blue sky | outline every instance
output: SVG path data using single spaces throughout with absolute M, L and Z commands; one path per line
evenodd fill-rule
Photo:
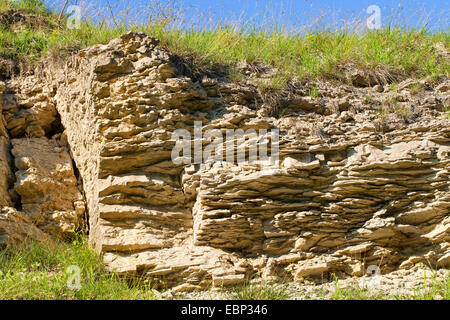
M 381 23 L 385 27 L 390 20 L 391 24 L 419 28 L 427 24 L 429 31 L 448 30 L 448 22 L 450 18 L 450 0 L 363 0 L 318 0 L 314 1 L 308 0 L 184 0 L 178 1 L 172 0 L 184 7 L 186 13 L 183 26 L 191 25 L 200 26 L 220 23 L 229 24 L 240 24 L 245 23 L 249 26 L 261 25 L 267 26 L 276 24 L 293 31 L 306 26 L 337 28 L 342 25 L 342 21 L 353 21 L 355 17 L 360 17 L 363 25 L 367 16 L 366 9 L 371 5 L 376 5 L 381 8 Z M 134 7 L 138 21 L 144 18 L 139 8 L 151 0 L 92 0 L 83 1 L 96 6 L 104 6 L 109 1 L 115 11 L 128 6 Z M 74 4 L 77 0 L 71 0 L 70 4 Z M 58 0 L 47 0 L 53 2 Z

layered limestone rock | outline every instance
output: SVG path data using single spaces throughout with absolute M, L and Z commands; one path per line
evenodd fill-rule
M 18 221 L 23 221 L 31 227 L 25 226 L 21 229 L 30 231 L 29 236 L 36 240 L 45 236 L 37 237 L 31 225 L 48 234 L 56 236 L 63 236 L 79 227 L 85 212 L 85 206 L 79 182 L 75 175 L 71 157 L 67 145 L 67 141 L 64 135 L 57 133 L 60 129 L 52 97 L 52 89 L 35 76 L 24 79 L 10 81 L 7 86 L 1 84 L 0 92 L 4 93 L 0 98 L 2 112 L 0 130 L 0 170 L 2 174 L 0 179 L 0 206 L 10 213 L 12 209 L 16 214 L 7 214 L 1 215 L 4 223 L 14 224 Z M 15 206 L 21 210 L 16 212 L 10 206 Z M 14 138 L 10 142 L 9 135 Z
M 0 115 L 0 209 L 0 246 L 17 244 L 29 239 L 45 242 L 51 242 L 50 236 L 41 230 L 34 224 L 32 218 L 13 208 L 15 193 L 11 188 L 14 181 L 13 164 L 13 158 L 10 153 L 11 145 L 8 132 L 5 127 L 5 121 L 3 115 Z M 6 90 L 6 84 L 0 81 L 0 110 L 5 106 L 3 94 Z
M 33 76 L 22 79 L 15 79 L 8 82 L 8 89 L 5 93 L 2 100 L 3 108 L 3 114 L 9 134 L 12 138 L 31 137 L 42 137 L 49 136 L 57 131 L 58 127 L 57 114 L 53 100 L 54 90 L 51 85 L 49 85 L 45 79 Z
M 217 99 L 208 99 L 206 91 L 190 79 L 176 74 L 177 70 L 170 62 L 171 57 L 167 51 L 158 46 L 157 40 L 141 34 L 128 34 L 104 46 L 97 46 L 81 52 L 69 63 L 70 71 L 64 75 L 69 81 L 59 83 L 55 98 L 62 123 L 66 129 L 73 156 L 84 182 L 90 225 L 90 240 L 97 250 L 104 252 L 104 260 L 111 269 L 119 272 L 132 273 L 148 271 L 153 277 L 164 277 L 167 284 L 174 285 L 186 281 L 196 284 L 211 280 L 213 269 L 215 274 L 227 273 L 234 277 L 238 273 L 248 271 L 229 267 L 219 261 L 228 253 L 212 248 L 197 248 L 192 244 L 193 224 L 191 209 L 184 193 L 179 178 L 184 166 L 174 164 L 171 159 L 171 152 L 176 143 L 170 139 L 172 132 L 179 128 L 193 127 L 194 121 L 207 121 L 205 115 L 218 105 Z
M 16 178 L 14 188 L 21 199 L 22 210 L 41 230 L 54 235 L 63 234 L 76 229 L 84 215 L 85 206 L 82 195 L 78 187 L 72 164 L 72 160 L 67 150 L 58 139 L 50 139 L 44 138 L 36 138 L 12 139 L 12 153 L 15 158 Z
M 12 136 L 30 134 L 33 148 L 45 150 L 45 155 L 30 157 L 24 140 L 13 140 L 18 179 L 15 188 L 24 202 L 24 210 L 32 212 L 77 212 L 73 199 L 78 199 L 68 157 L 58 141 L 48 139 L 55 131 L 60 117 L 70 152 L 82 178 L 89 216 L 91 244 L 101 253 L 109 269 L 124 274 L 149 276 L 159 286 L 175 287 L 179 291 L 240 283 L 252 276 L 328 279 L 332 272 L 344 276 L 363 275 L 369 266 L 379 266 L 382 272 L 411 267 L 419 261 L 449 268 L 450 212 L 449 172 L 450 132 L 449 120 L 443 117 L 443 101 L 448 101 L 448 91 L 442 88 L 417 96 L 405 89 L 388 96 L 383 88 L 319 87 L 319 98 L 308 97 L 308 88 L 300 85 L 287 95 L 279 97 L 259 91 L 252 79 L 240 84 L 208 78 L 196 81 L 186 75 L 178 58 L 159 45 L 158 40 L 139 33 L 129 33 L 108 43 L 83 50 L 71 58 L 64 68 L 48 71 L 40 85 L 21 82 L 12 83 L 13 91 L 6 98 L 5 119 Z M 193 165 L 187 161 L 173 161 L 172 152 L 177 144 L 173 134 L 179 129 L 193 138 L 196 121 L 202 122 L 201 139 L 187 141 L 189 146 L 200 146 L 211 151 L 211 157 L 202 159 Z M 279 129 L 279 161 L 213 161 L 222 153 L 250 156 L 250 146 L 265 145 L 269 154 L 276 149 L 274 129 Z M 212 129 L 225 135 L 227 129 L 242 129 L 249 136 L 230 145 L 228 141 L 213 140 L 203 134 Z M 41 172 L 45 172 L 50 190 L 61 189 L 49 198 L 39 198 L 37 194 L 47 194 L 47 186 L 34 183 L 40 179 Z M 409 111 L 380 119 L 380 106 Z M 25 186 L 37 191 L 36 196 L 28 198 Z M 51 156 L 51 168 L 38 166 Z M 370 93 L 373 103 L 362 103 Z

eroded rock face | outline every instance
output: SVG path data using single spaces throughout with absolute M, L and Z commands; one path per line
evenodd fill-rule
M 277 119 L 268 102 L 272 97 L 261 95 L 251 81 L 238 85 L 221 80 L 204 78 L 201 82 L 194 82 L 177 69 L 173 56 L 159 45 L 156 39 L 137 33 L 129 33 L 104 45 L 94 46 L 75 55 L 62 70 L 48 71 L 46 84 L 22 96 L 20 86 L 15 90 L 15 102 L 3 112 L 12 136 L 32 130 L 33 148 L 47 150 L 45 155 L 33 157 L 33 165 L 28 165 L 25 139 L 13 140 L 18 180 L 15 188 L 25 202 L 27 210 L 45 212 L 50 210 L 77 211 L 70 199 L 77 198 L 67 151 L 57 149 L 59 142 L 49 139 L 59 114 L 71 153 L 82 178 L 89 216 L 91 244 L 103 254 L 106 265 L 118 273 L 146 275 L 153 278 L 153 283 L 186 291 L 216 285 L 241 283 L 254 273 L 267 277 L 315 278 L 321 280 L 333 273 L 350 276 L 364 274 L 370 265 L 379 266 L 383 272 L 410 267 L 421 261 L 444 267 L 449 267 L 450 214 L 449 172 L 450 132 L 449 121 L 441 116 L 442 102 L 449 97 L 443 87 L 425 96 L 414 96 L 406 89 L 389 98 L 380 88 L 319 88 L 319 98 L 310 97 L 301 86 L 281 104 L 285 116 Z M 170 156 L 176 142 L 171 137 L 175 130 L 184 129 L 193 134 L 195 121 L 201 121 L 206 129 L 280 130 L 280 162 L 239 164 L 213 161 L 198 165 L 175 164 Z M 63 187 L 73 195 L 61 202 L 61 208 L 49 207 L 48 201 L 33 197 L 26 199 L 28 181 L 38 181 L 39 172 L 46 172 L 50 189 Z M 410 113 L 397 115 L 381 121 L 376 105 L 395 100 L 402 108 L 409 104 Z M 38 165 L 51 155 L 54 167 L 42 169 Z M 248 141 L 233 147 L 235 153 L 248 147 Z M 39 185 L 31 183 L 30 188 L 43 192 Z M 362 103 L 363 98 L 370 94 L 372 102 Z M 202 145 L 212 142 L 203 138 Z
M 50 236 L 37 227 L 29 216 L 13 208 L 15 195 L 11 185 L 14 183 L 13 162 L 13 158 L 10 152 L 11 148 L 11 144 L 8 132 L 5 126 L 5 121 L 3 115 L 0 115 L 0 209 L 0 246 L 7 245 L 12 245 L 20 243 L 30 239 L 43 242 L 51 242 Z M 0 81 L 0 110 L 5 106 L 3 94 L 6 90 L 6 84 Z
M 72 165 L 72 160 L 67 150 L 58 139 L 50 139 L 44 138 L 34 138 L 12 139 L 12 153 L 15 158 L 16 178 L 14 189 L 21 198 L 22 211 L 42 230 L 53 235 L 64 234 L 79 226 L 80 222 L 84 215 L 85 208 L 82 195 L 78 189 L 77 182 Z
M 13 209 L 14 214 L 0 213 L 3 223 L 11 225 L 17 223 L 17 228 L 6 228 L 10 230 L 19 230 L 18 236 L 11 239 L 24 239 L 29 230 L 28 236 L 36 240 L 47 239 L 44 235 L 62 236 L 67 235 L 69 231 L 77 229 L 84 214 L 85 208 L 84 199 L 79 188 L 80 184 L 75 175 L 65 136 L 59 133 L 52 138 L 48 137 L 61 129 L 56 118 L 57 113 L 53 101 L 53 90 L 39 79 L 34 77 L 10 81 L 7 86 L 1 83 L 0 88 L 0 102 L 3 112 L 1 117 L 0 132 L 0 206 L 9 213 Z M 41 235 L 37 236 L 35 228 L 39 228 Z M 12 205 L 21 210 L 14 210 Z M 10 140 L 10 134 L 14 139 Z
M 38 242 L 51 243 L 52 241 L 51 237 L 36 226 L 28 216 L 10 207 L 3 207 L 0 212 L 0 246 L 11 246 L 20 244 L 31 239 Z
M 84 182 L 90 222 L 90 240 L 97 250 L 104 252 L 105 261 L 111 269 L 119 272 L 130 273 L 149 271 L 152 276 L 164 278 L 166 283 L 172 286 L 188 280 L 194 285 L 211 283 L 213 271 L 220 276 L 224 273 L 233 276 L 240 272 L 245 280 L 246 268 L 237 272 L 234 267 L 224 268 L 219 259 L 240 259 L 220 250 L 212 248 L 199 248 L 193 245 L 193 221 L 190 204 L 184 193 L 179 179 L 184 166 L 174 164 L 171 159 L 171 152 L 176 142 L 171 140 L 172 132 L 179 128 L 191 128 L 196 120 L 207 121 L 207 113 L 219 106 L 217 99 L 209 99 L 205 90 L 189 78 L 177 75 L 177 70 L 171 65 L 169 53 L 157 45 L 157 40 L 141 34 L 128 34 L 104 46 L 97 46 L 82 52 L 70 62 L 72 73 L 68 74 L 68 86 L 61 83 L 55 96 L 59 113 L 76 163 Z
M 57 125 L 57 114 L 53 99 L 53 89 L 51 85 L 45 83 L 45 79 L 32 76 L 24 79 L 17 79 L 9 81 L 8 86 L 8 91 L 4 94 L 2 103 L 3 105 L 3 114 L 9 134 L 14 138 L 27 137 L 42 137 L 51 135 Z

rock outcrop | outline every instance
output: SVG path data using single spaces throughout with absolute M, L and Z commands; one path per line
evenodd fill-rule
M 333 273 L 345 276 L 362 275 L 371 264 L 380 267 L 383 272 L 410 268 L 419 261 L 442 267 L 450 267 L 450 194 L 449 190 L 450 146 L 450 121 L 443 117 L 443 101 L 448 101 L 448 90 L 440 88 L 418 96 L 406 90 L 391 94 L 377 88 L 332 87 L 326 84 L 318 88 L 319 97 L 307 97 L 307 88 L 300 85 L 282 99 L 259 92 L 252 78 L 241 84 L 209 78 L 196 82 L 184 74 L 171 53 L 159 45 L 158 40 L 139 33 L 128 33 L 120 38 L 80 51 L 63 67 L 46 71 L 44 80 L 31 77 L 24 81 L 11 81 L 9 90 L 3 98 L 3 115 L 12 140 L 17 180 L 14 187 L 22 202 L 22 211 L 34 217 L 43 230 L 67 230 L 83 214 L 84 203 L 77 188 L 82 185 L 89 219 L 91 244 L 101 253 L 109 269 L 124 274 L 150 276 L 154 283 L 184 291 L 244 282 L 251 276 L 327 279 Z M 275 149 L 269 130 L 279 129 L 279 160 L 274 162 L 258 161 L 243 163 L 205 160 L 193 165 L 173 161 L 172 152 L 176 144 L 173 134 L 180 128 L 193 136 L 197 120 L 203 124 L 203 131 L 215 129 L 222 134 L 228 129 L 264 130 L 269 153 Z M 255 138 L 252 134 L 230 146 L 226 141 L 216 144 L 208 137 L 187 142 L 210 148 L 214 157 L 231 148 L 232 154 L 247 153 Z M 0 196 L 7 198 L 8 182 L 2 175 Z M 75 177 L 70 155 L 79 171 L 80 183 Z M 398 111 L 385 116 L 382 105 Z
M 85 213 L 85 205 L 80 184 L 75 174 L 65 135 L 61 131 L 58 123 L 57 114 L 52 98 L 52 92 L 51 88 L 31 77 L 23 81 L 8 81 L 8 86 L 0 85 L 0 100 L 3 113 L 0 128 L 1 135 L 0 140 L 0 170 L 2 174 L 0 180 L 0 194 L 1 206 L 11 212 L 12 206 L 16 206 L 19 210 L 17 214 L 8 216 L 21 216 L 23 220 L 36 226 L 46 233 L 55 236 L 64 236 L 81 226 Z M 25 226 L 23 230 L 32 230 Z M 37 238 L 31 234 L 31 238 Z
M 37 241 L 48 244 L 52 243 L 52 239 L 49 235 L 38 228 L 29 217 L 11 207 L 3 207 L 0 212 L 0 247 L 7 246 L 19 245 L 31 239 Z
M 85 206 L 82 195 L 78 188 L 72 165 L 72 160 L 66 148 L 56 139 L 44 138 L 12 139 L 12 153 L 15 158 L 16 178 L 14 189 L 21 198 L 22 211 L 41 229 L 46 232 L 54 235 L 66 233 L 78 227 L 84 215 Z
M 37 241 L 51 241 L 50 236 L 41 230 L 34 224 L 32 219 L 26 215 L 12 208 L 14 196 L 14 192 L 11 187 L 14 180 L 13 165 L 13 158 L 10 153 L 11 145 L 8 132 L 6 130 L 3 116 L 1 116 L 0 127 L 0 205 L 1 209 L 0 214 L 0 246 L 17 244 L 31 238 Z M 0 82 L 0 102 L 2 101 L 3 95 L 6 89 L 5 83 Z M 0 110 L 2 110 L 4 103 L 0 103 Z

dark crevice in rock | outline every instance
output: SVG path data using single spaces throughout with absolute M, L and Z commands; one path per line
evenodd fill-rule
M 56 119 L 51 125 L 51 128 L 49 132 L 46 135 L 46 137 L 50 139 L 52 137 L 57 134 L 61 134 L 64 132 L 64 128 L 61 122 L 61 119 L 59 114 L 57 112 Z
M 11 153 L 12 147 L 11 143 L 9 143 L 9 153 L 11 157 L 10 167 L 13 173 L 11 178 L 12 178 L 10 185 L 10 189 L 8 191 L 10 197 L 14 208 L 19 211 L 23 210 L 22 209 L 22 203 L 21 196 L 14 190 L 14 186 L 16 182 L 16 173 L 19 169 L 17 168 L 15 164 L 14 157 Z
M 12 160 L 10 166 L 11 169 L 13 173 L 12 180 L 11 185 L 10 183 L 9 195 L 13 204 L 13 206 L 16 210 L 20 211 L 23 209 L 22 206 L 22 200 L 20 195 L 14 190 L 14 186 L 16 182 L 17 178 L 16 179 L 16 174 L 19 169 L 15 166 L 15 163 L 13 155 L 11 154 L 11 158 Z M 9 152 L 11 153 L 12 148 L 11 143 Z
M 4 127 L 5 132 L 3 133 L 7 136 L 4 137 L 8 139 L 7 148 L 7 164 L 11 170 L 11 174 L 9 178 L 8 189 L 8 194 L 10 198 L 13 207 L 18 210 L 22 210 L 22 203 L 20 195 L 15 192 L 14 187 L 16 180 L 16 173 L 18 169 L 15 164 L 15 159 L 11 152 L 12 148 L 11 140 L 11 135 L 8 129 Z M 5 95 L 13 95 L 15 92 L 8 86 L 8 82 L 5 82 L 5 90 L 2 95 L 0 91 L 0 110 L 2 114 L 0 114 L 0 121 L 6 122 L 3 117 L 3 106 L 6 104 Z M 1 65 L 1 58 L 0 63 Z
M 199 66 L 198 62 L 191 56 L 182 56 L 171 53 L 169 61 L 175 66 L 181 76 L 182 75 L 191 78 L 193 82 L 200 82 L 204 77 L 217 78 L 227 78 L 230 73 L 229 66 L 216 64 L 213 66 Z
M 83 198 L 85 210 L 79 227 L 79 231 L 80 231 L 86 234 L 89 234 L 89 215 L 88 208 L 86 204 L 86 195 L 84 190 L 84 186 L 83 179 L 77 166 L 72 154 L 71 150 L 69 150 L 69 153 L 72 161 L 72 165 L 75 177 L 76 177 L 77 181 L 78 188 Z
M 60 145 L 66 147 L 70 157 L 74 175 L 77 181 L 77 185 L 78 189 L 82 196 L 84 204 L 85 211 L 83 216 L 78 227 L 77 232 L 82 232 L 89 235 L 89 218 L 88 209 L 86 203 L 86 195 L 85 195 L 83 179 L 74 159 L 72 150 L 70 146 L 67 141 L 67 138 L 64 127 L 61 120 L 60 114 L 56 110 L 56 120 L 52 124 L 52 130 L 49 136 L 59 136 Z

